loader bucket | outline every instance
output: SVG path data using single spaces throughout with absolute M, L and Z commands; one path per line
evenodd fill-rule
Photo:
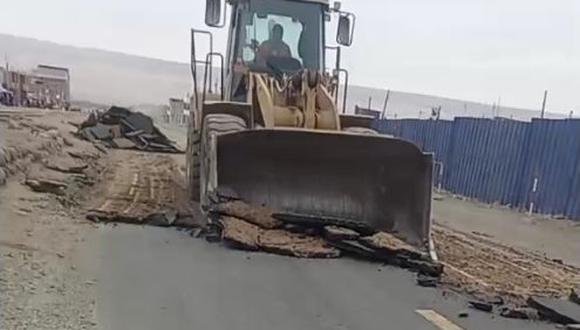
M 422 153 L 415 145 L 406 141 L 379 135 L 368 135 L 340 132 L 297 129 L 258 129 L 221 135 L 217 137 L 214 168 L 217 173 L 217 187 L 232 191 L 245 201 L 255 205 L 266 205 L 272 209 L 301 214 L 364 221 L 376 229 L 394 233 L 408 243 L 424 250 L 429 248 L 432 162 L 431 155 Z

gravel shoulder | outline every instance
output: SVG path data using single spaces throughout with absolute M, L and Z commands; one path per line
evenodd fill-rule
M 49 159 L 67 159 L 69 151 L 77 152 L 98 153 L 90 144 L 76 139 L 68 133 L 74 129 L 67 121 L 80 119 L 84 114 L 22 109 L 9 114 L 5 111 L 0 112 L 0 148 L 4 156 L 3 171 L 9 176 L 0 190 L 0 267 L 0 329 L 96 329 L 95 303 L 96 281 L 78 270 L 77 250 L 85 243 L 85 239 L 94 229 L 94 224 L 86 221 L 78 205 L 84 201 L 82 185 L 77 180 L 80 176 L 67 175 L 47 169 L 42 165 Z M 61 177 L 68 185 L 66 195 L 59 196 L 47 193 L 34 192 L 22 183 L 31 175 Z M 87 178 L 98 174 L 92 172 Z

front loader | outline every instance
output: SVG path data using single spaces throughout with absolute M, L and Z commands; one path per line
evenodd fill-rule
M 372 117 L 345 114 L 346 99 L 342 100 L 342 112 L 337 107 L 339 94 L 346 97 L 348 73 L 340 67 L 340 47 L 352 45 L 355 15 L 340 10 L 340 4 L 336 3 L 331 8 L 327 0 L 226 0 L 206 0 L 206 24 L 212 27 L 224 27 L 229 21 L 227 50 L 225 55 L 213 51 L 213 35 L 208 31 L 192 30 L 192 70 L 194 89 L 187 147 L 187 175 L 192 198 L 199 201 L 203 210 L 207 210 L 212 202 L 211 196 L 230 195 L 254 205 L 266 206 L 274 210 L 313 217 L 325 217 L 364 222 L 376 229 L 390 232 L 418 248 L 431 252 L 431 186 L 432 158 L 407 141 L 379 134 L 371 128 Z M 338 16 L 336 42 L 341 46 L 327 46 L 325 39 L 325 24 Z M 198 37 L 206 37 L 208 41 L 207 55 L 199 60 L 196 55 Z M 337 58 L 335 67 L 328 73 L 325 66 L 326 50 L 335 49 Z M 345 73 L 344 91 L 339 93 L 339 73 Z M 216 72 L 214 64 L 219 59 L 220 71 Z M 203 66 L 203 79 L 198 73 Z M 212 84 L 219 81 L 219 90 Z M 226 5 L 230 14 L 226 17 Z

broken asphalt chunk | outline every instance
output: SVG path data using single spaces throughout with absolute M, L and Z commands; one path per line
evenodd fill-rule
M 286 213 L 273 213 L 272 217 L 281 221 L 287 224 L 292 224 L 310 227 L 317 227 L 322 228 L 325 226 L 337 226 L 351 229 L 358 232 L 363 235 L 370 235 L 376 232 L 369 224 L 363 221 L 358 221 L 349 219 L 332 217 L 308 215 L 288 212 Z
M 437 287 L 438 283 L 438 278 L 426 275 L 419 273 L 416 280 L 418 285 L 424 287 Z
M 396 260 L 398 261 L 397 264 L 402 267 L 411 269 L 423 274 L 434 277 L 440 277 L 443 272 L 444 266 L 440 263 L 435 261 L 431 261 L 417 260 L 410 258 L 408 256 L 400 255 L 402 256 L 397 256 Z
M 84 170 L 88 168 L 88 164 L 79 162 L 72 159 L 59 157 L 51 157 L 44 164 L 46 168 L 65 173 L 69 173 L 82 174 Z
M 332 241 L 355 240 L 361 235 L 355 231 L 348 228 L 341 227 L 335 226 L 325 226 L 323 231 L 325 239 Z
M 58 181 L 48 179 L 44 179 L 38 178 L 40 179 L 26 179 L 25 184 L 29 186 L 34 192 L 50 193 L 58 195 L 64 195 L 64 191 L 68 185 L 66 183 Z
M 121 120 L 121 124 L 127 126 L 126 130 L 131 131 L 135 131 L 140 130 L 147 134 L 151 134 L 154 133 L 154 127 L 152 119 L 150 117 L 138 112 L 133 112 Z
M 328 244 L 342 251 L 346 254 L 356 257 L 365 259 L 373 261 L 385 261 L 377 252 L 376 250 L 367 247 L 363 245 L 359 242 L 355 240 L 344 240 L 342 241 L 329 241 Z
M 134 112 L 125 108 L 112 106 L 108 111 L 97 116 L 93 113 L 80 125 L 76 135 L 91 142 L 100 141 L 111 147 L 117 148 L 130 149 L 136 148 L 147 151 L 182 153 L 175 145 L 175 143 L 167 138 L 153 123 L 151 117 L 139 112 Z
M 529 297 L 527 302 L 529 306 L 537 310 L 540 316 L 553 322 L 563 324 L 576 324 L 580 323 L 580 306 L 572 302 L 567 300 L 543 297 Z
M 112 143 L 113 147 L 120 149 L 132 149 L 136 148 L 136 144 L 132 141 L 126 138 L 116 138 L 112 140 Z
M 271 229 L 280 228 L 283 224 L 282 222 L 272 217 L 272 210 L 265 207 L 252 206 L 240 201 L 233 201 L 224 203 L 218 204 L 210 211 L 212 212 L 237 218 L 245 220 L 264 229 Z
M 282 230 L 261 230 L 258 236 L 258 246 L 263 250 L 267 252 L 303 258 L 336 258 L 340 256 L 340 250 L 327 245 L 325 241 L 319 237 L 293 233 Z
M 493 306 L 491 303 L 480 301 L 472 300 L 468 302 L 468 303 L 471 308 L 486 312 L 488 312 L 488 313 L 493 311 Z
M 374 249 L 376 249 L 386 254 L 395 255 L 406 255 L 413 259 L 418 259 L 425 258 L 424 254 L 402 240 L 396 237 L 392 234 L 385 232 L 377 232 L 371 236 L 363 237 L 359 240 L 362 244 Z
M 461 318 L 467 318 L 469 315 L 470 314 L 466 311 L 460 311 L 462 312 L 458 313 L 458 317 Z
M 575 288 L 577 289 L 572 289 L 569 296 L 569 300 L 575 303 L 580 305 L 580 288 Z
M 500 316 L 507 318 L 530 320 L 535 320 L 539 318 L 537 310 L 527 307 L 510 307 L 506 306 L 501 309 Z
M 235 248 L 247 250 L 258 250 L 258 237 L 260 233 L 260 228 L 257 226 L 248 222 L 232 217 L 224 217 L 219 221 L 222 227 L 221 236 L 222 240 L 227 244 Z
M 563 329 L 568 330 L 580 330 L 580 324 L 569 324 Z

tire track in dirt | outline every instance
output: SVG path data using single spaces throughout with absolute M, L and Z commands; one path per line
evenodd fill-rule
M 112 163 L 101 187 L 104 197 L 92 206 L 89 211 L 90 216 L 95 215 L 99 220 L 103 220 L 144 224 L 153 216 L 159 214 L 175 213 L 175 217 L 192 217 L 193 212 L 191 204 L 188 200 L 186 191 L 183 186 L 179 170 L 174 158 L 166 154 L 115 150 L 112 156 Z

